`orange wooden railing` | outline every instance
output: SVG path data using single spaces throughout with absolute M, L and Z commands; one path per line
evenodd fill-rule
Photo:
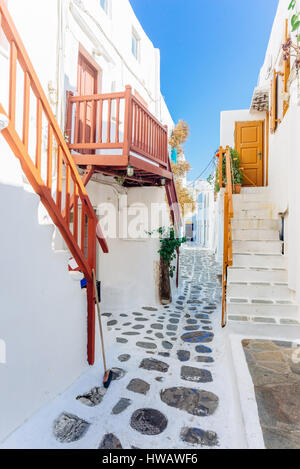
M 7 111 L 0 103 L 0 115 L 7 117 L 7 126 L 2 130 L 2 134 L 10 146 L 15 155 L 20 161 L 24 173 L 57 227 L 87 281 L 88 337 L 88 360 L 91 365 L 94 361 L 95 337 L 95 320 L 94 295 L 92 271 L 96 266 L 96 243 L 97 239 L 96 228 L 99 235 L 98 239 L 104 252 L 108 252 L 108 248 L 98 225 L 98 221 L 86 191 L 63 136 L 38 78 L 4 1 L 0 0 L 0 7 L 1 31 L 5 36 L 9 46 L 9 103 Z M 19 112 L 21 114 L 22 130 L 18 132 L 16 123 Z M 15 97 L 23 91 L 21 104 Z M 29 124 L 34 120 L 34 130 Z M 23 90 L 20 85 L 23 81 Z M 43 144 L 46 138 L 47 144 Z
M 68 92 L 67 98 L 68 104 L 66 130 L 70 150 L 85 154 L 95 154 L 95 150 L 102 150 L 97 159 L 101 165 L 103 160 L 107 165 L 115 160 L 125 166 L 128 162 L 130 153 L 132 152 L 149 159 L 163 168 L 168 168 L 168 139 L 167 128 L 163 126 L 133 94 L 130 86 L 126 86 L 125 92 L 85 96 L 74 96 L 72 92 Z
M 225 183 L 224 202 L 224 230 L 223 253 L 223 265 L 222 288 L 222 326 L 225 327 L 227 321 L 226 317 L 227 299 L 227 283 L 228 267 L 232 265 L 233 261 L 232 246 L 232 225 L 231 221 L 234 215 L 233 208 L 233 192 L 232 173 L 230 149 L 228 145 L 225 150 L 221 146 L 219 150 L 219 173 L 220 189 Z M 226 180 L 224 183 L 222 174 L 223 170 L 223 157 L 225 154 L 226 176 Z

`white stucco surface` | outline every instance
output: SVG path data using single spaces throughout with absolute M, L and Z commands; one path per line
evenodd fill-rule
M 300 145 L 298 128 L 300 116 L 299 109 L 299 80 L 293 69 L 293 57 L 292 59 L 292 69 L 289 84 L 289 102 L 290 106 L 284 117 L 282 113 L 282 104 L 279 105 L 279 117 L 282 121 L 278 123 L 275 133 L 269 133 L 268 182 L 270 198 L 276 207 L 275 211 L 279 214 L 284 214 L 285 222 L 285 253 L 288 257 L 288 280 L 289 288 L 295 293 L 298 304 L 300 300 L 299 258 L 300 256 L 298 238 L 299 240 L 299 211 L 297 201 L 300 195 L 297 180 L 299 169 L 298 157 L 300 149 Z M 259 73 L 258 88 L 270 88 L 273 69 L 283 71 L 282 49 L 281 47 L 284 39 L 285 19 L 290 19 L 292 12 L 288 10 L 289 0 L 280 0 L 271 33 L 263 65 Z M 265 120 L 265 113 L 253 113 L 245 110 L 243 111 L 226 111 L 221 113 L 221 145 L 234 145 L 234 125 L 235 121 Z M 295 40 L 295 34 L 292 34 L 292 39 Z M 278 95 L 279 102 L 283 101 Z
M 227 144 L 231 147 L 235 147 L 235 141 L 234 137 L 235 125 L 236 122 L 252 121 L 263 120 L 265 119 L 265 113 L 257 113 L 251 112 L 247 110 L 230 110 L 221 112 L 220 133 L 220 145 L 226 148 Z
M 51 248 L 53 226 L 42 226 L 38 224 L 38 197 L 23 190 L 23 188 L 0 184 L 0 211 L 3 222 L 0 232 L 0 256 L 2 268 L 0 274 L 1 295 L 0 338 L 6 345 L 6 363 L 0 363 L 0 441 L 35 412 L 69 386 L 87 368 L 86 305 L 86 293 L 80 289 L 80 284 L 72 279 L 68 273 L 67 264 L 69 256 L 68 252 L 54 252 Z
M 31 188 L 26 182 L 18 161 L 0 135 L 0 212 L 4 224 L 0 232 L 1 251 L 0 258 L 3 267 L 0 277 L 1 314 L 0 319 L 0 416 L 0 441 L 4 438 L 44 405 L 69 387 L 87 368 L 87 339 L 86 294 L 68 273 L 69 252 L 54 252 L 51 247 L 67 249 L 58 233 L 53 241 L 54 225 L 38 225 L 38 219 L 45 221 L 45 214 Z M 130 5 L 129 0 L 111 0 L 108 15 L 103 11 L 99 1 L 39 0 L 9 0 L 9 9 L 48 99 L 63 133 L 65 128 L 66 90 L 76 91 L 79 47 L 83 47 L 99 67 L 99 92 L 123 91 L 128 83 L 148 105 L 150 111 L 171 131 L 174 123 L 160 90 L 160 55 L 143 30 Z M 98 278 L 102 281 L 103 307 L 115 310 L 125 305 L 146 304 L 158 305 L 158 281 L 159 241 L 155 239 L 136 239 L 127 236 L 108 239 L 110 253 L 106 256 L 97 248 Z M 119 212 L 134 205 L 143 204 L 150 209 L 150 202 L 163 203 L 166 209 L 164 190 L 159 188 L 116 189 L 115 182 L 89 182 L 88 191 L 93 205 L 97 212 L 102 203 L 108 203 Z M 8 84 L 9 56 L 7 50 L 0 48 L 0 102 L 8 109 Z M 17 131 L 22 135 L 22 105 L 23 77 L 18 67 L 17 78 Z M 139 61 L 132 55 L 131 44 L 133 29 L 141 40 Z M 30 137 L 29 148 L 33 151 L 31 129 L 35 128 L 35 106 L 30 102 Z M 46 132 L 43 132 L 43 156 L 47 148 Z M 96 356 L 99 351 L 98 334 L 97 330 Z M 2 362 L 4 348 L 7 362 Z M 121 195 L 127 196 L 126 202 L 122 201 Z M 140 231 L 149 228 L 141 224 Z M 159 220 L 154 228 L 162 226 Z

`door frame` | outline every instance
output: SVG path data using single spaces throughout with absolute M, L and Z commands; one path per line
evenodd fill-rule
M 100 94 L 102 87 L 102 70 L 95 60 L 79 42 L 78 52 L 77 67 L 77 90 L 76 88 L 77 95 L 80 95 L 79 89 L 80 77 L 80 61 L 84 61 L 95 73 L 94 88 L 94 92 L 91 94 Z M 83 150 L 79 153 L 84 154 L 95 154 L 97 150 Z M 94 108 L 94 119 L 96 116 L 97 110 Z M 95 131 L 95 129 L 91 129 L 91 132 Z M 80 112 L 80 104 L 79 106 L 79 114 Z M 79 121 L 80 123 L 80 118 Z
M 265 169 L 266 146 L 265 141 L 266 143 L 266 126 L 265 119 L 261 119 L 263 120 L 259 120 L 235 121 L 235 125 L 234 140 L 235 148 L 238 152 L 237 147 L 238 125 L 239 124 L 244 124 L 248 123 L 255 124 L 261 124 L 262 126 L 262 186 L 254 186 L 252 185 L 248 187 L 265 187 L 266 185 L 267 176 L 265 173 Z
M 83 47 L 81 43 L 79 43 L 78 52 L 77 66 L 77 70 L 78 72 L 79 64 L 79 59 L 81 55 L 84 59 L 97 73 L 95 94 L 101 94 L 102 90 L 102 76 L 103 72 L 100 66 L 88 51 Z M 76 91 L 78 91 L 78 74 L 77 77 Z

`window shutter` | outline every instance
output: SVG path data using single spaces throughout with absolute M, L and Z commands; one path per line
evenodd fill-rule
M 290 74 L 290 56 L 289 59 L 286 61 L 284 61 L 284 92 L 286 93 L 288 90 L 288 81 Z M 288 38 L 288 19 L 286 19 L 285 26 L 285 43 L 287 42 Z M 289 107 L 289 105 L 288 101 L 284 101 L 283 106 L 283 116 L 285 115 Z
M 271 108 L 270 129 L 271 133 L 274 133 L 276 129 L 277 125 L 277 74 L 275 69 L 274 68 L 273 75 L 271 86 Z

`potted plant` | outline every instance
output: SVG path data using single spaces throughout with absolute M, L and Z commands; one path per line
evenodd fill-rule
M 233 188 L 236 194 L 240 194 L 242 185 L 244 181 L 244 176 L 242 171 L 240 168 L 240 158 L 238 153 L 235 149 L 231 148 L 230 149 L 231 164 L 232 176 Z M 214 179 L 215 183 L 215 195 L 220 191 L 219 176 L 219 168 L 217 168 L 215 175 L 210 175 L 207 182 L 211 183 Z M 227 181 L 226 172 L 226 158 L 223 154 L 222 167 L 222 177 L 225 185 Z M 216 156 L 219 156 L 219 153 L 216 153 Z
M 158 252 L 160 255 L 160 299 L 162 304 L 167 304 L 172 302 L 171 287 L 170 282 L 170 278 L 173 278 L 176 269 L 171 263 L 176 259 L 177 255 L 177 251 L 182 244 L 186 242 L 186 238 L 178 239 L 175 235 L 175 230 L 173 226 L 168 230 L 162 227 L 157 230 L 160 236 L 160 249 Z
M 240 168 L 236 168 L 233 175 L 234 179 L 233 178 L 234 190 L 235 194 L 240 194 L 242 185 L 244 181 L 244 177 L 241 169 Z
M 242 171 L 240 168 L 240 158 L 238 153 L 235 149 L 231 148 L 230 151 L 231 155 L 232 167 L 232 178 L 234 191 L 236 194 L 240 194 L 242 185 L 244 181 L 244 176 Z

